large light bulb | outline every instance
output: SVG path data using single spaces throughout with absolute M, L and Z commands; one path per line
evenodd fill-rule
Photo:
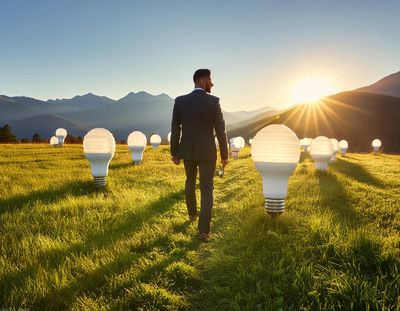
M 64 142 L 65 139 L 67 135 L 67 131 L 63 128 L 58 128 L 56 131 L 55 136 L 56 136 L 58 140 L 58 144 L 59 146 L 63 146 Z
M 300 156 L 299 140 L 295 133 L 289 128 L 281 124 L 275 124 L 262 128 L 256 135 L 253 140 L 251 148 L 252 158 L 258 171 L 262 177 L 263 185 L 263 194 L 265 198 L 265 209 L 270 215 L 275 216 L 284 212 L 284 201 L 287 195 L 288 183 L 288 179 L 296 167 Z
M 96 128 L 89 131 L 85 136 L 83 142 L 83 147 L 85 156 L 90 162 L 92 175 L 94 178 L 94 182 L 96 186 L 100 187 L 104 187 L 106 184 L 106 177 L 108 174 L 108 170 L 109 164 L 114 155 L 115 149 L 115 140 L 113 136 L 107 129 L 101 128 Z
M 50 140 L 50 145 L 54 147 L 58 146 L 58 138 L 56 136 L 52 136 Z
M 161 136 L 157 134 L 152 134 L 150 138 L 150 144 L 151 144 L 153 149 L 154 149 L 158 148 L 161 142 Z
M 248 140 L 250 147 L 252 145 L 253 141 L 252 137 L 251 139 L 250 137 L 249 142 Z
M 330 162 L 332 162 L 336 161 L 336 155 L 339 150 L 339 144 L 337 140 L 338 139 L 332 138 L 330 140 L 332 144 L 333 150 L 332 156 L 330 160 Z
M 139 131 L 133 131 L 133 132 L 129 134 L 127 141 L 129 150 L 130 150 L 133 163 L 136 164 L 140 164 L 142 160 L 144 150 L 145 150 L 147 142 L 147 140 L 146 135 Z
M 300 145 L 303 149 L 304 152 L 308 152 L 309 151 L 309 147 L 311 142 L 309 138 L 306 137 L 300 140 Z
M 345 156 L 348 148 L 348 142 L 345 140 L 341 140 L 339 143 L 339 149 L 341 153 L 342 156 Z
M 318 136 L 318 137 L 314 139 L 310 147 L 310 154 L 314 161 L 316 166 L 317 170 L 323 170 L 323 171 L 327 169 L 328 163 L 332 156 L 333 152 L 333 147 L 331 142 L 330 139 L 324 136 Z
M 374 139 L 372 142 L 372 146 L 374 150 L 375 155 L 378 151 L 379 153 L 379 150 L 382 144 L 380 140 L 378 139 Z

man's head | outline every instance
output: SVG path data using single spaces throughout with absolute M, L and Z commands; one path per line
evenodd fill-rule
M 213 87 L 213 84 L 211 80 L 211 71 L 208 69 L 197 69 L 193 76 L 193 80 L 196 88 L 201 88 L 207 92 L 207 93 L 211 93 L 211 87 Z

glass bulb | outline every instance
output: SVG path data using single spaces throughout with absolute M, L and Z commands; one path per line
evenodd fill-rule
M 348 142 L 345 140 L 341 140 L 339 143 L 339 149 L 343 157 L 344 156 L 345 156 L 346 153 L 348 148 Z
M 158 148 L 161 143 L 161 136 L 157 134 L 152 134 L 150 138 L 150 144 L 152 145 L 153 149 L 154 149 Z
M 147 140 L 146 135 L 139 131 L 133 131 L 133 132 L 129 134 L 127 141 L 128 145 L 128 149 L 129 149 L 131 153 L 132 161 L 136 164 L 140 164 L 142 160 L 144 150 L 145 150 L 147 144 Z
M 52 136 L 50 140 L 50 145 L 54 147 L 57 146 L 58 146 L 58 141 L 59 141 L 57 137 L 56 136 Z
M 329 138 L 328 138 L 324 136 L 320 136 L 316 138 L 315 138 L 312 143 L 310 147 L 310 154 L 314 161 L 316 166 L 317 170 L 326 170 L 328 165 L 328 163 L 332 156 L 333 152 L 333 147 L 332 143 Z
M 108 174 L 108 170 L 109 164 L 114 155 L 115 149 L 115 140 L 112 134 L 107 129 L 101 128 L 96 128 L 89 131 L 85 136 L 83 142 L 83 147 L 85 156 L 90 162 L 92 175 L 95 180 L 95 184 L 98 186 L 105 186 L 106 183 L 105 178 Z
M 378 139 L 374 139 L 372 142 L 372 146 L 374 150 L 374 151 L 376 154 L 379 150 L 382 144 L 380 140 Z
M 58 140 L 58 144 L 59 146 L 63 146 L 65 139 L 67 135 L 67 131 L 63 128 L 58 128 L 56 131 L 55 136 L 56 136 Z

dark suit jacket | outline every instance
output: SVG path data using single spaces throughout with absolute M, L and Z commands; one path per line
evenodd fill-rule
M 214 129 L 217 137 L 220 149 L 221 159 L 228 159 L 227 138 L 225 130 L 225 124 L 218 97 L 213 96 L 201 90 L 194 90 L 193 92 L 176 98 L 173 111 L 171 131 L 171 155 L 186 160 L 217 160 L 217 155 L 214 137 Z

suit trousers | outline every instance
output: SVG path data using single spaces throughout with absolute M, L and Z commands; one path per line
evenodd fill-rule
M 184 160 L 184 165 L 186 174 L 185 193 L 186 203 L 189 215 L 192 216 L 197 215 L 197 210 L 195 190 L 196 184 L 197 172 L 199 169 L 200 177 L 200 189 L 201 195 L 200 214 L 198 224 L 198 229 L 200 233 L 209 233 L 210 231 L 211 213 L 213 205 L 213 189 L 214 187 L 213 182 L 216 165 L 216 161 L 204 161 Z

